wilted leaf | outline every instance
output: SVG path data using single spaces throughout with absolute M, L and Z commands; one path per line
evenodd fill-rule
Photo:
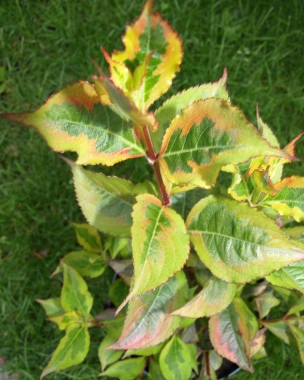
M 87 251 L 99 253 L 103 252 L 102 251 L 102 246 L 100 237 L 98 232 L 95 228 L 88 224 L 84 223 L 80 224 L 76 223 L 72 223 L 73 228 L 74 227 L 76 234 L 78 243 Z
M 179 185 L 191 183 L 204 188 L 210 188 L 215 182 L 221 168 L 226 165 L 242 163 L 256 156 L 290 157 L 286 152 L 272 147 L 258 134 L 256 130 L 245 118 L 241 111 L 223 99 L 210 98 L 198 101 L 185 109 L 172 121 L 165 134 L 160 153 L 160 164 L 164 173 L 171 182 Z
M 241 367 L 253 373 L 250 357 L 250 327 L 248 321 L 248 309 L 245 303 L 241 299 L 235 298 L 228 308 L 224 310 L 220 313 L 211 317 L 209 321 L 209 326 L 210 338 L 213 345 L 218 354 L 237 364 Z
M 266 339 L 265 332 L 266 334 L 266 328 L 263 328 L 258 331 L 255 336 L 251 341 L 250 343 L 251 353 L 251 357 L 258 354 L 262 349 L 264 346 Z
M 251 281 L 256 278 L 260 278 L 282 267 L 304 258 L 304 250 L 290 241 L 274 222 L 262 213 L 244 203 L 242 204 L 230 199 L 218 196 L 209 196 L 196 204 L 190 213 L 186 223 L 191 239 L 200 258 L 213 274 L 225 281 L 242 283 Z
M 47 141 L 50 147 L 56 151 L 62 152 L 67 151 L 74 151 L 78 153 L 78 157 L 77 164 L 101 164 L 111 166 L 118 162 L 131 158 L 144 156 L 145 153 L 141 145 L 135 136 L 132 123 L 123 119 L 108 106 L 102 104 L 93 86 L 86 82 L 79 82 L 61 90 L 47 100 L 45 104 L 35 111 L 30 113 L 2 115 L 12 120 L 30 126 L 35 127 L 43 136 Z
M 180 216 L 173 210 L 167 206 L 163 206 L 160 200 L 152 195 L 144 194 L 138 196 L 136 204 L 132 215 L 133 219 L 132 234 L 132 247 L 134 263 L 134 284 L 128 297 L 120 307 L 117 312 L 128 302 L 134 297 L 156 288 L 165 282 L 183 267 L 189 254 L 189 240 L 184 223 Z
M 47 375 L 52 372 L 62 370 L 81 363 L 85 358 L 88 352 L 89 348 L 90 341 L 90 337 L 86 327 L 78 324 L 73 324 L 68 326 L 66 332 L 65 336 L 61 339 L 59 344 L 52 356 L 52 357 L 46 368 L 42 372 L 40 379 L 44 378 Z
M 213 276 L 208 282 L 201 292 L 200 292 L 191 300 L 185 305 L 181 308 L 172 313 L 172 315 L 179 315 L 183 317 L 196 318 L 209 317 L 220 312 L 224 309 L 228 307 L 235 295 L 237 288 L 236 284 L 230 284 L 219 279 Z
M 184 380 L 189 379 L 191 372 L 191 366 L 189 365 L 191 362 L 191 357 L 188 345 L 183 342 L 178 335 L 174 335 L 171 339 L 166 345 L 163 349 L 160 355 L 159 362 L 162 371 L 166 379 L 167 380 Z

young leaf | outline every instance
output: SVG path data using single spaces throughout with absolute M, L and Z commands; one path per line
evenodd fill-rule
M 64 281 L 61 293 L 61 302 L 62 306 L 66 312 L 74 311 L 86 321 L 87 317 L 88 317 L 93 304 L 93 298 L 88 290 L 87 284 L 79 274 L 75 270 L 64 263 L 62 263 L 64 270 Z
M 222 78 L 220 78 L 218 82 L 213 83 L 209 83 L 194 87 L 177 94 L 166 100 L 162 106 L 156 110 L 155 115 L 159 125 L 157 131 L 153 132 L 151 136 L 157 151 L 159 151 L 164 134 L 171 122 L 181 111 L 199 100 L 210 98 L 220 98 L 224 99 L 228 102 L 230 102 L 228 93 L 226 89 L 227 76 L 227 72 L 225 68 Z
M 36 301 L 41 304 L 45 311 L 48 317 L 49 318 L 50 318 L 62 315 L 66 312 L 65 311 L 62 307 L 61 303 L 60 298 L 50 298 L 52 299 L 43 300 L 37 299 Z
M 115 177 L 108 177 L 100 173 L 96 173 L 86 170 L 81 167 L 76 165 L 70 161 L 68 161 L 73 173 L 75 190 L 79 204 L 85 217 L 91 225 L 104 233 L 108 233 L 112 235 L 121 236 L 130 236 L 130 228 L 132 224 L 131 214 L 133 205 L 136 201 L 133 192 L 133 184 L 126 180 Z
M 269 313 L 272 308 L 280 304 L 280 300 L 273 296 L 273 291 L 268 291 L 259 296 L 254 299 L 256 303 L 258 310 L 260 318 L 260 319 L 264 319 Z
M 297 176 L 293 176 L 288 178 L 285 178 L 280 182 L 274 185 L 277 192 L 273 197 L 269 197 L 262 202 L 263 207 L 269 207 L 277 211 L 281 215 L 285 217 L 293 217 L 297 222 L 301 222 L 304 218 L 304 178 Z
M 107 348 L 116 341 L 110 335 L 106 335 L 104 339 L 102 341 L 99 347 L 98 354 L 99 359 L 101 363 L 101 368 L 103 372 L 107 366 L 114 363 L 120 359 L 123 354 L 124 351 L 120 350 L 112 350 Z
M 298 261 L 300 262 L 293 263 L 287 267 L 281 269 L 281 270 L 274 272 L 270 275 L 266 277 L 267 281 L 275 285 L 290 289 L 296 289 L 303 293 L 304 293 L 304 278 L 303 274 L 304 270 L 304 261 Z
M 224 197 L 211 195 L 197 203 L 189 214 L 186 225 L 190 234 L 190 238 L 200 258 L 208 268 L 212 271 L 214 275 L 225 281 L 241 283 L 249 282 L 256 278 L 260 278 L 278 269 L 304 258 L 304 250 L 291 242 L 275 223 L 262 213 L 244 203 L 240 204 L 235 201 Z
M 72 227 L 73 226 L 75 230 L 78 243 L 87 251 L 99 253 L 103 252 L 102 251 L 102 246 L 99 234 L 97 230 L 93 227 L 88 224 L 84 223 L 80 224 L 76 223 L 72 223 Z
M 183 342 L 178 335 L 174 335 L 171 339 L 166 345 L 163 349 L 160 355 L 159 363 L 166 380 L 185 380 L 190 378 L 191 370 L 191 356 L 188 347 L 188 345 Z
M 95 253 L 84 251 L 74 251 L 67 254 L 61 261 L 61 263 L 64 263 L 71 267 L 75 270 L 82 276 L 86 276 L 91 278 L 95 278 L 101 276 L 105 270 L 107 266 L 106 262 L 102 261 L 101 256 Z
M 117 311 L 117 314 L 121 308 L 134 297 L 156 288 L 165 282 L 183 267 L 189 254 L 189 240 L 183 220 L 175 211 L 168 207 L 162 205 L 160 200 L 152 195 L 144 194 L 137 196 L 132 217 L 133 217 L 132 236 L 132 247 L 134 263 L 134 284 L 129 295 Z
M 201 292 L 200 292 L 191 300 L 185 305 L 181 308 L 172 313 L 172 315 L 179 315 L 183 317 L 192 318 L 196 318 L 209 317 L 220 312 L 224 309 L 227 308 L 233 299 L 236 293 L 237 287 L 235 284 L 230 284 L 219 279 L 213 276 L 208 282 Z
M 244 369 L 253 372 L 250 356 L 250 329 L 248 321 L 248 309 L 245 303 L 240 298 L 235 298 L 228 308 L 224 310 L 220 313 L 211 317 L 209 321 L 209 326 L 210 338 L 213 345 L 218 354 L 237 364 Z
M 181 318 L 178 316 L 171 316 L 171 312 L 182 306 L 186 301 L 188 291 L 186 278 L 183 272 L 179 272 L 165 284 L 154 290 L 134 299 L 129 303 L 127 317 L 124 325 L 122 334 L 117 343 L 111 346 L 111 348 L 118 349 L 140 349 L 152 346 L 157 345 L 170 337 L 179 326 Z
M 182 58 L 182 50 L 181 41 L 166 21 L 162 20 L 160 15 L 152 13 L 152 0 L 148 0 L 145 5 L 142 13 L 138 20 L 126 29 L 126 33 L 123 38 L 125 49 L 124 51 L 114 51 L 112 57 L 112 61 L 124 64 L 131 72 L 133 77 L 133 83 L 132 87 L 135 91 L 130 95 L 139 108 L 147 110 L 151 104 L 167 91 L 171 84 L 176 72 L 179 68 Z M 116 85 L 121 86 L 122 79 L 112 75 Z M 129 72 L 125 71 L 125 76 L 130 76 Z
M 52 357 L 46 368 L 42 372 L 40 379 L 44 378 L 47 375 L 52 372 L 57 371 L 71 367 L 80 363 L 84 360 L 88 352 L 90 343 L 90 337 L 87 328 L 81 325 L 77 324 L 72 324 L 67 327 L 65 336 L 61 339 L 59 344 L 52 356 Z
M 165 134 L 160 153 L 160 162 L 163 172 L 172 183 L 179 185 L 191 183 L 204 188 L 210 188 L 215 182 L 221 167 L 230 164 L 238 164 L 257 156 L 291 157 L 285 152 L 272 147 L 259 135 L 254 127 L 246 120 L 244 115 L 238 108 L 231 105 L 224 99 L 211 98 L 198 101 L 185 109 L 172 121 Z
M 141 357 L 139 358 L 129 359 L 120 361 L 115 363 L 102 373 L 101 372 L 100 376 L 106 376 L 113 377 L 117 378 L 121 380 L 132 380 L 137 379 L 140 374 L 144 369 L 146 363 L 146 359 L 145 357 Z
M 35 127 L 43 136 L 47 141 L 50 147 L 56 151 L 62 152 L 67 151 L 74 151 L 78 153 L 78 157 L 77 164 L 101 164 L 111 166 L 116 163 L 131 158 L 144 156 L 145 152 L 136 138 L 133 129 L 133 124 L 123 119 L 108 106 L 101 104 L 100 99 L 92 85 L 86 82 L 79 82 L 61 90 L 47 100 L 45 104 L 35 111 L 30 113 L 2 115 L 12 120 L 30 126 Z

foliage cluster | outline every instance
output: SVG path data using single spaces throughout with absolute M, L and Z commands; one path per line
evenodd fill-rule
M 304 219 L 304 180 L 301 176 L 282 177 L 283 165 L 295 160 L 295 145 L 301 134 L 282 149 L 277 139 L 257 111 L 257 128 L 250 124 L 240 110 L 232 104 L 226 89 L 227 72 L 216 82 L 194 87 L 172 96 L 153 113 L 149 107 L 169 89 L 182 60 L 182 45 L 178 36 L 161 16 L 152 12 L 152 1 L 148 0 L 139 19 L 127 29 L 123 41 L 126 48 L 110 55 L 102 49 L 112 75 L 108 78 L 96 64 L 99 75 L 92 77 L 93 84 L 81 81 L 61 90 L 34 112 L 2 115 L 12 120 L 36 128 L 56 152 L 74 151 L 79 155 L 76 163 L 65 158 L 72 171 L 77 200 L 89 224 L 74 224 L 81 251 L 70 252 L 61 261 L 54 274 L 63 274 L 63 284 L 60 298 L 39 300 L 47 315 L 65 334 L 41 376 L 81 363 L 87 355 L 90 343 L 89 327 L 102 327 L 106 333 L 98 351 L 104 376 L 117 377 L 124 380 L 147 377 L 153 379 L 215 379 L 224 359 L 230 360 L 245 370 L 253 371 L 252 360 L 265 356 L 265 333 L 267 329 L 287 343 L 297 345 L 303 362 L 304 320 L 301 314 L 304 309 L 304 247 L 303 243 L 304 229 L 299 223 Z M 82 165 L 113 165 L 119 162 L 144 156 L 153 168 L 155 180 L 134 184 L 127 180 L 84 169 Z M 97 315 L 91 315 L 93 298 L 83 277 L 96 278 L 101 277 L 108 265 L 118 274 L 109 291 L 110 307 Z M 280 302 L 276 294 L 286 300 L 286 314 L 275 320 L 266 319 L 270 310 Z

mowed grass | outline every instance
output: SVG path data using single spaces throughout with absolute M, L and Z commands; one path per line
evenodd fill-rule
M 74 232 L 67 221 L 84 221 L 76 202 L 69 168 L 46 144 L 35 131 L 0 119 L 0 246 L 1 252 L 0 281 L 1 331 L 0 356 L 7 359 L 6 369 L 11 373 L 19 373 L 20 379 L 38 379 L 62 335 L 51 323 L 46 321 L 44 312 L 34 299 L 59 296 L 61 284 L 58 279 L 48 278 L 63 255 L 76 248 Z M 183 39 L 184 61 L 169 94 L 203 83 L 218 80 L 226 66 L 228 70 L 228 89 L 233 103 L 241 107 L 251 122 L 255 124 L 255 108 L 258 101 L 261 116 L 274 130 L 283 146 L 303 130 L 304 92 L 304 3 L 300 0 L 270 2 L 266 0 L 220 0 L 216 1 L 182 0 L 155 0 L 155 9 L 161 12 Z M 81 79 L 88 79 L 96 72 L 90 58 L 94 57 L 105 70 L 106 66 L 99 49 L 102 44 L 109 52 L 123 47 L 120 37 L 124 32 L 125 26 L 140 15 L 143 1 L 95 0 L 7 0 L 0 3 L 0 66 L 5 67 L 5 90 L 0 96 L 0 112 L 22 112 L 34 109 L 62 87 Z M 256 373 L 252 375 L 241 372 L 234 377 L 238 379 L 300 379 L 303 372 L 298 352 L 269 335 L 267 344 L 268 358 L 255 363 Z M 95 379 L 100 371 L 96 351 L 103 332 L 97 329 L 92 329 L 92 347 L 84 364 L 61 373 L 49 375 L 48 379 Z M 137 180 L 151 174 L 149 166 L 140 159 L 131 163 L 127 161 L 111 169 L 114 174 Z M 105 284 L 96 282 L 90 285 L 101 300 L 106 298 Z M 288 166 L 286 174 L 296 173 L 304 175 L 303 163 L 297 162 Z M 303 140 L 297 145 L 297 157 L 304 158 Z M 39 258 L 35 253 L 46 252 L 44 259 Z M 102 302 L 97 300 L 96 311 Z M 101 169 L 110 174 L 110 169 Z

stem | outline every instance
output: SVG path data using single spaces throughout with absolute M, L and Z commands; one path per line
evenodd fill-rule
M 158 155 L 155 152 L 152 140 L 150 134 L 150 132 L 147 126 L 144 126 L 143 129 L 144 138 L 147 151 L 147 156 L 148 160 L 152 166 L 153 168 L 157 183 L 162 197 L 162 201 L 163 205 L 167 206 L 170 205 L 170 198 L 166 190 L 161 173 L 158 159 Z

